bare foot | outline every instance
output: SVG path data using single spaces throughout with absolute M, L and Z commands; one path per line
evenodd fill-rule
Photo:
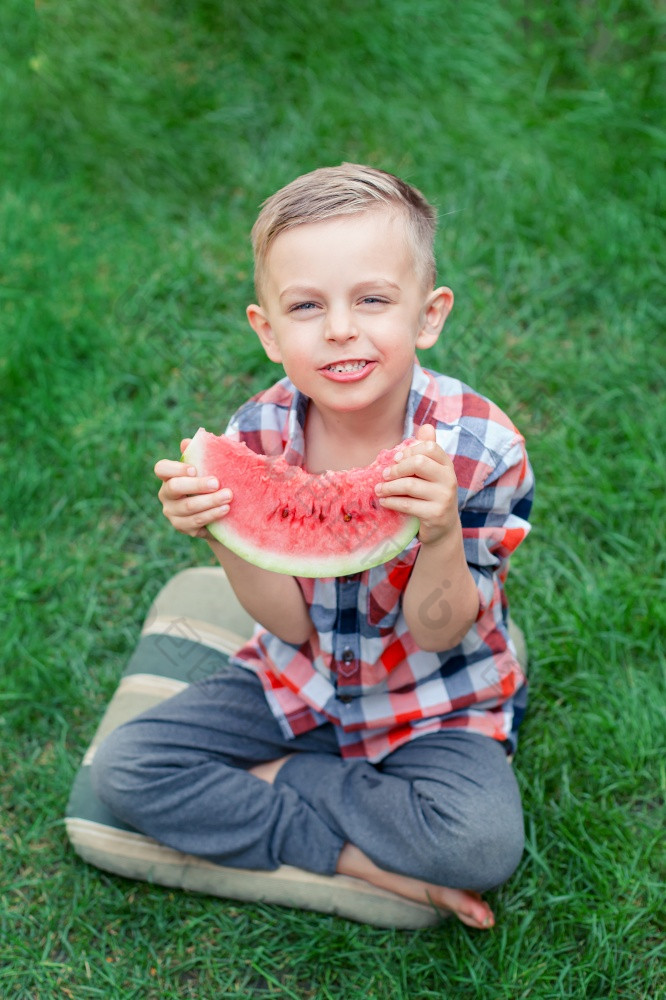
M 422 903 L 429 903 L 441 910 L 450 911 L 462 922 L 468 926 L 479 929 L 488 929 L 494 925 L 494 916 L 489 906 L 477 892 L 444 887 L 384 870 L 375 865 L 360 849 L 348 843 L 343 848 L 339 857 L 337 869 L 338 873 L 351 875 L 398 894 Z

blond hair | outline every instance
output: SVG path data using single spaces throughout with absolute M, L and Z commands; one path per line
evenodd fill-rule
M 265 282 L 267 257 L 273 242 L 283 232 L 301 225 L 359 213 L 383 206 L 395 208 L 405 215 L 407 236 L 413 253 L 415 266 L 422 276 L 424 281 L 434 287 L 436 271 L 433 245 L 437 219 L 435 209 L 417 189 L 391 174 L 375 168 L 344 162 L 340 166 L 320 168 L 300 176 L 267 199 L 263 204 L 252 230 L 252 241 L 255 265 L 255 288 L 260 301 Z

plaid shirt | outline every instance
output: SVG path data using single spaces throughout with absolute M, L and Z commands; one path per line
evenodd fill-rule
M 251 641 L 239 651 L 235 661 L 259 674 L 270 707 L 288 738 L 328 722 L 335 724 L 342 757 L 378 761 L 405 742 L 442 729 L 469 729 L 504 742 L 509 753 L 515 749 L 517 727 L 525 711 L 526 683 L 507 632 L 508 608 L 503 587 L 510 555 L 527 535 L 534 481 L 521 435 L 498 407 L 457 380 L 425 370 L 416 363 L 406 413 L 403 437 L 414 436 L 415 427 L 428 423 L 435 427 L 438 444 L 451 456 L 458 481 L 458 502 L 467 562 L 478 588 L 481 607 L 475 623 L 458 646 L 440 653 L 424 652 L 411 637 L 402 610 L 402 597 L 421 544 L 415 538 L 398 557 L 368 571 L 341 578 L 298 578 L 316 631 L 300 648 L 259 629 Z M 305 419 L 309 400 L 285 378 L 248 401 L 232 418 L 225 433 L 246 443 L 254 452 L 284 456 L 292 464 L 303 464 Z M 432 616 L 445 604 L 445 589 L 433 596 Z

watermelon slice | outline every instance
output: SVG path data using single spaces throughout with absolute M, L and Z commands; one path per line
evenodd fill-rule
M 330 577 L 350 575 L 383 563 L 399 554 L 419 531 L 419 519 L 382 508 L 376 498 L 373 487 L 382 480 L 382 470 L 393 462 L 396 452 L 412 442 L 408 441 L 389 451 L 382 451 L 369 467 L 312 475 L 278 457 L 259 455 L 243 444 L 200 428 L 183 454 L 183 460 L 195 466 L 199 476 L 215 476 L 222 487 L 230 488 L 234 496 L 229 513 L 207 527 L 215 538 L 249 562 L 269 570 L 302 577 Z

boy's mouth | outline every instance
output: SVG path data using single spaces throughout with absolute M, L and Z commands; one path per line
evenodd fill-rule
M 319 369 L 321 375 L 325 378 L 339 383 L 350 382 L 357 382 L 368 378 L 376 366 L 377 362 L 371 360 L 361 359 L 352 359 L 344 361 L 334 362 Z
M 340 374 L 355 372 L 362 370 L 368 363 L 366 360 L 355 360 L 353 361 L 346 361 L 332 364 L 325 366 L 326 370 Z

